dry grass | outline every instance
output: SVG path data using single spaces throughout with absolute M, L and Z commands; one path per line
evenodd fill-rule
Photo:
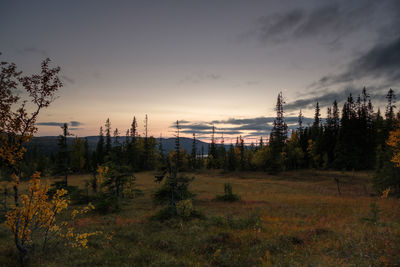
M 154 182 L 153 172 L 136 173 L 137 187 L 143 191 L 144 195 L 125 203 L 121 212 L 103 216 L 92 214 L 87 218 L 75 222 L 76 226 L 83 229 L 102 230 L 105 236 L 91 243 L 92 247 L 86 251 L 73 251 L 67 254 L 57 251 L 59 258 L 47 259 L 46 265 L 84 265 L 161 266 L 260 266 L 262 262 L 271 262 L 273 266 L 395 266 L 400 264 L 400 205 L 397 199 L 380 199 L 370 187 L 371 174 L 367 172 L 346 172 L 310 171 L 286 172 L 276 176 L 271 176 L 264 173 L 244 172 L 240 173 L 223 173 L 219 171 L 202 171 L 191 175 L 196 176 L 190 188 L 196 195 L 195 208 L 206 215 L 206 219 L 187 222 L 176 221 L 161 223 L 149 220 L 156 210 L 152 203 L 151 195 L 160 185 Z M 213 201 L 217 194 L 222 194 L 226 182 L 232 185 L 234 193 L 241 197 L 243 201 L 230 203 Z M 367 221 L 371 216 L 370 204 L 376 202 L 380 210 L 378 222 Z M 70 176 L 70 183 L 82 187 L 89 176 L 83 175 Z M 0 249 L 0 260 L 9 257 L 10 250 L 3 245 Z M 6 240 L 10 240 L 4 229 L 0 228 L 0 243 L 5 244 Z M 334 177 L 340 178 L 342 195 L 338 195 Z

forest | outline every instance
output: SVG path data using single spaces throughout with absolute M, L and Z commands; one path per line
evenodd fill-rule
M 282 93 L 278 94 L 275 109 L 276 115 L 270 135 L 256 143 L 246 144 L 243 136 L 238 136 L 235 144 L 216 143 L 214 125 L 206 153 L 198 149 L 196 135 L 193 133 L 192 150 L 185 151 L 180 144 L 180 121 L 175 122 L 175 148 L 165 152 L 161 141 L 148 134 L 148 118 L 146 114 L 143 136 L 139 135 L 136 116 L 125 134 L 114 128 L 108 118 L 99 130 L 98 141 L 94 149 L 90 149 L 87 138 L 71 137 L 67 122 L 60 128 L 56 153 L 44 153 L 40 146 L 29 146 L 30 142 L 37 130 L 36 121 L 39 113 L 52 104 L 56 93 L 63 85 L 59 78 L 60 67 L 51 68 L 49 59 L 42 62 L 40 75 L 24 76 L 13 63 L 2 62 L 0 76 L 0 146 L 1 207 L 0 212 L 0 264 L 7 266 L 69 265 L 74 266 L 99 265 L 154 266 L 275 266 L 312 265 L 324 262 L 328 266 L 348 265 L 363 266 L 367 265 L 394 266 L 400 262 L 398 244 L 400 219 L 398 198 L 400 194 L 400 113 L 396 113 L 395 91 L 388 89 L 385 111 L 375 110 L 367 89 L 363 88 L 357 96 L 349 95 L 341 107 L 333 98 L 325 117 L 321 114 L 319 104 L 315 102 L 315 113 L 312 125 L 303 125 L 303 115 L 300 109 L 297 129 L 289 131 L 285 118 L 285 102 Z M 27 93 L 22 97 L 15 92 L 21 88 Z

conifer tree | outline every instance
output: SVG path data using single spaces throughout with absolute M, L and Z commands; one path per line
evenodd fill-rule
M 314 118 L 313 127 L 314 129 L 318 129 L 320 125 L 321 121 L 320 120 L 320 113 L 319 102 L 316 103 Z
M 104 163 L 104 136 L 103 129 L 104 128 L 100 127 L 99 134 L 99 139 L 97 144 L 96 151 L 97 165 L 100 165 Z
M 120 146 L 119 137 L 120 134 L 118 128 L 116 128 L 113 134 L 114 140 L 114 144 L 118 146 L 119 144 Z
M 127 156 L 129 164 L 135 169 L 138 167 L 137 138 L 137 125 L 136 118 L 134 115 L 133 119 L 129 132 L 129 137 L 130 139 L 128 144 L 127 145 Z
M 194 170 L 197 168 L 197 161 L 196 157 L 197 153 L 196 142 L 196 138 L 195 133 L 193 133 L 193 137 L 191 153 L 190 161 L 191 169 Z
M 90 172 L 92 168 L 91 158 L 90 154 L 89 147 L 88 139 L 86 137 L 84 140 L 85 156 L 85 170 L 88 172 Z
M 282 166 L 280 166 L 280 159 L 287 137 L 287 125 L 284 119 L 284 114 L 283 105 L 285 104 L 281 91 L 278 95 L 277 102 L 275 110 L 276 110 L 277 115 L 273 123 L 273 128 L 270 134 L 269 144 L 271 148 L 272 157 L 273 161 L 269 165 L 269 172 L 276 172 L 280 170 Z
M 70 171 L 70 152 L 68 149 L 68 136 L 72 136 L 68 129 L 68 124 L 64 123 L 62 127 L 61 125 L 62 133 L 58 139 L 57 168 L 57 173 L 62 174 L 64 177 L 64 185 L 68 187 L 68 175 Z
M 212 129 L 211 142 L 209 146 L 208 155 L 208 168 L 216 168 L 217 152 L 215 140 L 215 127 L 213 124 Z
M 396 97 L 393 90 L 390 88 L 386 96 L 387 102 L 387 104 L 385 114 L 386 122 L 385 136 L 385 140 L 388 138 L 389 134 L 390 131 L 394 129 L 394 127 L 395 115 L 394 110 L 396 107 L 395 102 L 396 104 Z
M 86 159 L 85 154 L 86 154 L 85 147 L 85 143 L 83 139 L 76 137 L 74 140 L 72 147 L 71 156 L 71 168 L 73 172 L 80 172 L 84 171 L 86 163 Z
M 302 114 L 302 111 L 301 108 L 298 116 L 298 129 L 301 134 L 303 131 L 303 120 L 304 118 Z
M 146 113 L 145 118 L 144 124 L 145 130 L 144 143 L 143 164 L 142 168 L 146 170 L 149 169 L 150 148 L 149 144 L 148 131 L 148 116 Z
M 105 154 L 106 156 L 110 156 L 112 146 L 111 141 L 111 123 L 108 117 L 105 124 L 106 137 L 105 150 Z
M 241 170 L 245 170 L 245 149 L 244 140 L 240 135 L 239 139 L 240 141 L 239 146 L 240 156 L 239 160 L 240 164 L 240 168 Z
M 232 143 L 231 143 L 229 148 L 228 155 L 228 160 L 227 158 L 228 164 L 228 170 L 233 171 L 236 169 L 236 158 L 235 149 Z

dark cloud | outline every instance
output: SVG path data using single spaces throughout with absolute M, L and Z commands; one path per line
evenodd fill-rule
M 70 129 L 69 127 L 69 130 L 74 131 L 79 130 L 83 130 L 84 128 L 75 127 L 71 127 Z
M 239 119 L 231 118 L 227 120 L 215 120 L 210 123 L 219 124 L 225 124 L 244 125 L 265 125 L 269 123 L 273 123 L 275 117 L 255 117 L 257 118 Z M 285 122 L 290 123 L 297 122 L 298 118 L 299 117 L 290 116 L 292 117 L 285 117 Z M 305 120 L 313 120 L 310 118 L 305 118 Z
M 321 88 L 322 87 L 326 87 L 342 83 L 347 83 L 359 80 L 383 79 L 385 83 L 391 84 L 394 86 L 400 83 L 400 36 L 392 41 L 384 44 L 378 44 L 364 54 L 350 62 L 345 71 L 336 75 L 328 75 L 323 77 L 317 82 L 311 85 L 311 87 Z
M 307 39 L 311 37 L 322 38 L 325 44 L 332 46 L 338 46 L 339 40 L 362 27 L 369 24 L 373 19 L 375 7 L 377 1 L 367 0 L 354 2 L 348 1 L 331 1 L 327 4 L 316 7 L 312 9 L 295 9 L 258 18 L 256 24 L 255 29 L 244 36 L 256 38 L 265 44 L 270 43 L 278 43 L 301 39 Z M 390 2 L 395 0 L 386 0 Z
M 331 106 L 335 100 L 339 103 L 343 103 L 348 98 L 349 94 L 352 94 L 354 98 L 361 94 L 362 89 L 350 86 L 341 90 L 327 91 L 323 91 L 323 94 L 317 95 L 317 91 L 310 93 L 311 96 L 305 97 L 289 103 L 284 106 L 285 111 L 290 111 L 304 109 L 314 109 L 317 101 L 319 104 L 320 108 Z M 380 106 L 381 104 L 386 102 L 386 96 L 390 86 L 385 85 L 378 87 L 368 87 L 366 88 L 371 97 L 372 103 Z M 398 91 L 394 87 L 393 90 Z
M 35 124 L 39 126 L 56 126 L 61 127 L 63 126 L 65 122 L 39 122 Z M 83 125 L 83 123 L 76 121 L 70 121 L 70 122 L 66 124 L 69 124 L 67 125 L 75 128 L 70 128 L 68 129 L 73 130 L 79 130 L 83 128 L 76 128 L 77 127 Z
M 206 137 L 212 135 L 212 128 L 215 124 L 215 135 L 218 136 L 223 134 L 228 136 L 231 135 L 240 136 L 238 135 L 247 136 L 267 136 L 271 130 L 273 126 L 272 124 L 275 118 L 273 117 L 258 117 L 254 118 L 239 119 L 232 118 L 225 120 L 215 120 L 210 122 L 188 123 L 181 126 L 181 133 L 191 134 L 194 133 L 201 137 L 203 136 Z M 293 129 L 297 128 L 298 117 L 290 116 L 292 117 L 286 117 L 285 120 L 288 125 L 288 129 Z M 312 123 L 313 119 L 311 118 L 304 118 L 303 122 L 305 125 Z M 174 128 L 174 125 L 171 125 L 171 128 Z
M 64 123 L 56 122 L 39 122 L 37 123 L 36 124 L 36 125 L 41 126 L 59 126 L 59 127 L 63 126 Z
M 345 100 L 350 93 L 354 95 L 360 94 L 362 86 L 367 85 L 367 90 L 371 93 L 371 98 L 379 104 L 385 101 L 385 96 L 389 88 L 397 89 L 400 85 L 400 36 L 393 40 L 383 44 L 378 44 L 363 54 L 352 60 L 347 66 L 344 71 L 338 74 L 326 75 L 310 85 L 311 91 L 307 93 L 308 96 L 289 103 L 285 107 L 286 110 L 297 110 L 303 108 L 312 108 L 318 100 L 321 107 L 331 105 L 334 100 L 341 102 Z M 358 85 L 362 82 L 370 84 L 364 84 Z
M 192 134 L 194 133 L 199 136 L 209 136 L 212 134 L 212 130 L 202 130 L 190 129 L 186 129 L 188 130 L 184 130 L 180 131 L 181 133 Z M 240 131 L 235 131 L 229 130 L 225 131 L 217 130 L 213 133 L 215 133 L 215 135 L 223 135 L 221 134 L 228 135 L 240 135 L 243 133 Z
M 70 121 L 69 125 L 73 127 L 80 126 L 84 124 L 78 121 Z

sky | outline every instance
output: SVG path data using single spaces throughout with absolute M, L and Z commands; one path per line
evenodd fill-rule
M 76 1 L 40 1 L 1 0 L 0 13 L 0 60 L 15 63 L 26 75 L 39 72 L 41 60 L 50 57 L 54 66 L 61 66 L 60 76 L 64 85 L 59 91 L 57 100 L 47 109 L 42 111 L 38 120 L 39 136 L 61 134 L 60 124 L 67 122 L 72 132 L 78 136 L 96 135 L 108 117 L 113 127 L 124 134 L 136 116 L 139 131 L 143 136 L 145 114 L 149 119 L 149 135 L 169 137 L 174 135 L 173 123 L 179 120 L 183 137 L 195 133 L 202 140 L 209 139 L 212 125 L 216 126 L 216 136 L 229 139 L 241 135 L 249 140 L 268 136 L 275 114 L 274 109 L 278 93 L 282 91 L 286 103 L 284 109 L 290 128 L 295 128 L 300 108 L 306 117 L 305 123 L 311 123 L 316 101 L 320 102 L 322 117 L 326 115 L 326 109 L 335 99 L 342 104 L 350 92 L 357 96 L 365 85 L 370 94 L 375 108 L 384 107 L 386 94 L 390 87 L 397 92 L 400 87 L 400 1 L 394 0 L 372 1 L 368 0 L 340 1 L 333 0 L 275 1 L 223 1 L 150 1 Z

